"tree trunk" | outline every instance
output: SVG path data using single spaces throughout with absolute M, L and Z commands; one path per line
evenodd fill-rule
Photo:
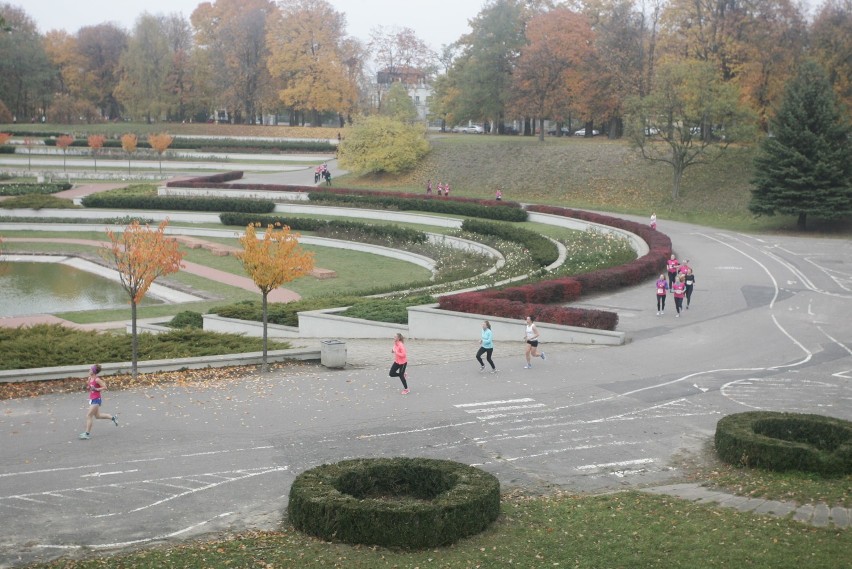
M 263 327 L 262 350 L 262 362 L 261 373 L 266 373 L 267 369 L 267 324 L 268 320 L 267 315 L 267 303 L 268 291 L 264 291 L 262 295 L 262 313 Z
M 673 170 L 673 179 L 672 198 L 676 200 L 679 196 L 679 190 L 683 173 L 683 166 L 676 161 L 672 164 Z
M 539 141 L 543 142 L 545 133 L 544 128 L 544 118 L 539 118 L 539 135 L 538 137 Z
M 806 215 L 808 215 L 804 212 L 800 212 L 797 219 L 797 229 L 800 231 L 805 231 L 806 229 Z
M 525 136 L 531 136 L 532 134 L 531 121 L 530 117 L 524 117 L 524 121 L 523 134 Z
M 132 351 L 131 368 L 132 376 L 135 380 L 137 377 L 138 344 L 137 325 L 137 305 L 135 301 L 131 299 L 131 323 L 132 345 Z

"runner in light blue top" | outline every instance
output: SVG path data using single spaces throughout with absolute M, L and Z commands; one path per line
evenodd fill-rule
M 486 320 L 482 324 L 480 347 L 475 356 L 480 365 L 480 372 L 485 371 L 485 366 L 481 356 L 485 354 L 487 360 L 491 367 L 491 373 L 496 373 L 497 371 L 496 367 L 492 359 L 493 347 L 493 337 L 490 322 Z

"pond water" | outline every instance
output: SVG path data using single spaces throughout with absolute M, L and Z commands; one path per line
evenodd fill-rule
M 126 307 L 129 315 L 129 296 L 119 283 L 111 281 L 96 274 L 60 263 L 28 262 L 2 262 L 0 266 L 0 317 L 36 314 L 49 314 L 62 312 Z M 139 306 L 161 303 L 157 299 L 147 296 Z

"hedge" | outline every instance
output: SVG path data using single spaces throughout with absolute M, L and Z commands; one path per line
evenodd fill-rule
M 500 485 L 496 477 L 482 470 L 457 462 L 446 460 L 398 457 L 390 458 L 348 460 L 311 469 L 297 476 L 290 489 L 288 511 L 290 521 L 299 530 L 326 540 L 337 540 L 347 543 L 418 549 L 448 545 L 484 530 L 497 519 L 500 509 Z
M 336 152 L 336 146 L 328 142 L 314 141 L 269 141 L 229 139 L 200 139 L 175 137 L 168 149 L 184 150 L 215 151 L 238 150 L 245 151 L 256 150 L 271 151 Z M 122 148 L 122 142 L 117 139 L 105 139 L 103 148 Z M 151 149 L 146 135 L 139 135 L 137 143 L 137 148 Z M 75 147 L 88 147 L 88 139 L 75 139 L 70 146 Z M 56 146 L 56 138 L 43 138 L 44 146 Z M 54 136 L 60 136 L 65 133 L 58 133 Z M 45 136 L 45 132 L 37 136 Z M 14 136 L 24 136 L 18 135 L 13 133 Z
M 852 422 L 821 415 L 757 411 L 729 415 L 718 421 L 715 436 L 716 452 L 722 460 L 731 464 L 760 468 L 776 471 L 791 471 L 810 472 L 829 477 L 852 474 Z
M 298 312 L 303 311 L 327 309 L 353 305 L 365 301 L 362 297 L 346 296 L 330 296 L 305 299 L 287 303 L 269 303 L 267 307 L 267 315 L 269 323 L 288 326 L 298 326 Z M 227 318 L 255 321 L 262 321 L 262 302 L 258 300 L 247 300 L 213 308 L 208 312 Z
M 358 206 L 374 206 L 403 211 L 421 211 L 516 222 L 526 221 L 528 216 L 525 210 L 515 207 L 499 207 L 482 203 L 444 198 L 420 196 L 416 197 L 378 196 L 313 191 L 309 193 L 309 201 Z M 478 200 L 483 203 L 489 200 Z
M 548 266 L 557 261 L 559 256 L 559 250 L 553 242 L 542 235 L 529 230 L 504 224 L 493 223 L 471 219 L 465 219 L 462 224 L 462 230 L 479 234 L 493 236 L 506 241 L 522 245 L 528 252 L 532 261 L 539 266 Z
M 0 184 L 0 195 L 5 196 L 13 196 L 35 194 L 52 194 L 70 189 L 73 184 L 67 183 L 24 183 Z
M 89 208 L 136 209 L 151 209 L 158 210 L 222 212 L 226 211 L 252 213 L 268 213 L 273 211 L 275 206 L 274 201 L 240 198 L 161 196 L 127 195 L 103 193 L 95 193 L 82 198 L 82 205 Z
M 287 226 L 296 231 L 306 231 L 325 232 L 338 231 L 350 234 L 355 233 L 381 239 L 389 239 L 396 242 L 413 243 L 423 243 L 427 241 L 427 236 L 424 232 L 394 225 L 375 225 L 359 222 L 335 220 L 325 220 L 309 218 L 289 218 L 267 215 L 256 215 L 229 212 L 220 214 L 220 220 L 224 225 L 245 227 L 251 223 L 259 223 L 262 228 L 270 224 L 274 225 Z

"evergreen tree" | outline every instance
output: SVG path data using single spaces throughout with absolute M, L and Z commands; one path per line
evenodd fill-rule
M 841 109 L 824 70 L 815 62 L 805 62 L 796 77 L 789 82 L 781 106 L 772 122 L 771 135 L 765 138 L 755 162 L 756 171 L 749 209 L 757 215 L 789 214 L 798 216 L 798 229 L 805 230 L 807 214 L 828 218 L 838 218 L 852 214 L 852 154 L 851 133 L 847 116 Z

